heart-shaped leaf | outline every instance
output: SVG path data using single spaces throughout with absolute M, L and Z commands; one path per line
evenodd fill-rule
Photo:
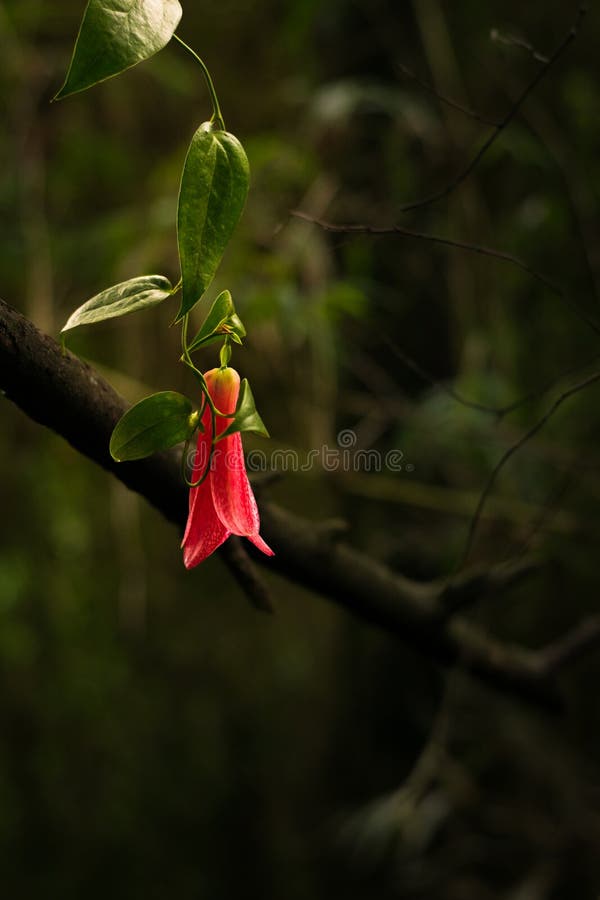
M 189 438 L 193 432 L 197 417 L 190 400 L 177 392 L 167 391 L 157 393 L 145 398 L 128 410 L 118 422 L 111 436 L 110 445 L 111 456 L 117 461 L 127 461 L 143 458 L 155 452 L 166 450 Z
M 169 42 L 181 18 L 182 10 L 179 0 L 89 0 L 81 25 L 65 82 L 54 99 L 59 99 L 82 90 L 118 74 L 155 54 Z
M 204 293 L 212 281 L 227 245 L 243 210 L 249 186 L 249 164 L 243 147 L 233 134 L 213 128 L 212 123 L 203 123 L 194 135 L 184 165 L 179 196 L 177 229 L 182 278 L 182 301 L 177 321 L 189 312 Z
M 225 431 L 222 432 L 218 439 L 219 440 L 235 432 L 252 432 L 268 438 L 269 434 L 256 408 L 254 398 L 248 381 L 245 377 L 241 383 L 234 419 Z
M 92 324 L 108 319 L 128 314 L 138 310 L 155 306 L 173 294 L 173 289 L 168 279 L 158 275 L 137 277 L 108 288 L 92 298 L 74 311 L 62 329 L 63 333 L 81 325 Z

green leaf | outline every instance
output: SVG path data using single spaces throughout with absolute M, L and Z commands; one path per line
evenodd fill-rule
M 169 42 L 181 18 L 182 10 L 179 0 L 89 0 L 82 21 L 65 82 L 54 99 L 59 99 L 82 90 L 116 75 L 157 53 Z
M 242 344 L 242 338 L 246 336 L 246 328 L 235 312 L 227 321 L 226 328 L 231 338 L 235 343 Z
M 110 445 L 111 456 L 117 461 L 125 461 L 139 459 L 158 451 L 166 450 L 189 438 L 193 432 L 199 414 L 193 412 L 193 407 L 190 400 L 177 392 L 165 391 L 147 397 L 129 409 L 118 422 L 111 436 Z
M 242 343 L 242 339 L 246 334 L 245 328 L 236 313 L 230 292 L 226 290 L 219 294 L 213 303 L 207 316 L 202 326 L 189 346 L 189 352 L 219 340 L 228 335 L 238 344 Z
M 194 349 L 202 344 L 209 338 L 217 334 L 227 320 L 235 311 L 231 294 L 227 289 L 219 294 L 213 303 L 203 324 L 190 345 L 190 350 Z
M 182 278 L 182 301 L 177 321 L 190 311 L 206 290 L 213 279 L 227 245 L 243 210 L 249 186 L 249 165 L 244 149 L 235 136 L 227 132 L 213 129 L 212 123 L 203 123 L 194 135 L 184 165 L 179 196 L 177 229 Z
M 135 277 L 111 287 L 96 295 L 74 311 L 62 329 L 63 333 L 81 325 L 92 324 L 108 319 L 128 314 L 138 310 L 155 306 L 173 294 L 173 289 L 168 279 L 158 275 Z
M 219 436 L 218 440 L 238 431 L 241 432 L 252 432 L 268 438 L 269 434 L 256 408 L 254 398 L 248 381 L 245 377 L 241 383 L 239 395 L 234 418 L 226 430 Z

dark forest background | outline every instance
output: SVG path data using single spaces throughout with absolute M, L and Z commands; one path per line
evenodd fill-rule
M 565 713 L 555 717 L 484 688 L 457 669 L 450 672 L 278 577 L 268 576 L 277 611 L 271 618 L 254 612 L 217 557 L 188 574 L 182 567 L 178 535 L 148 504 L 0 398 L 0 874 L 5 896 L 68 900 L 80 897 L 317 900 L 330 897 L 417 900 L 594 900 L 600 889 L 600 651 L 577 662 L 564 677 Z M 599 337 L 577 312 L 600 323 L 600 22 L 595 10 L 467 180 L 439 202 L 402 214 L 402 205 L 437 192 L 463 169 L 493 126 L 442 101 L 409 73 L 486 120 L 498 122 L 567 34 L 577 12 L 571 3 L 313 0 L 186 3 L 180 32 L 211 68 L 228 126 L 245 144 L 253 172 L 248 207 L 211 292 L 229 286 L 250 337 L 233 362 L 249 377 L 273 441 L 248 438 L 247 450 L 334 448 L 341 429 L 352 429 L 359 449 L 403 452 L 404 471 L 288 472 L 269 489 L 279 503 L 311 519 L 343 518 L 350 542 L 414 578 L 448 575 L 460 559 L 479 494 L 496 462 L 568 387 L 592 372 Z M 63 80 L 84 5 L 74 0 L 7 0 L 0 7 L 0 294 L 55 337 L 73 308 L 110 284 L 144 273 L 178 274 L 174 226 L 179 175 L 190 136 L 211 111 L 200 73 L 176 45 L 123 76 L 55 105 L 48 102 Z M 540 562 L 536 575 L 504 597 L 474 606 L 469 615 L 505 640 L 536 648 L 597 608 L 600 523 L 600 389 L 593 386 L 570 399 L 501 472 L 476 534 L 470 561 L 484 566 L 524 553 Z M 70 343 L 133 402 L 153 389 L 194 390 L 178 359 L 178 333 L 167 328 L 175 309 L 162 308 L 80 332 Z M 520 258 L 559 290 L 507 261 L 406 237 L 334 234 L 288 215 L 294 208 L 333 222 L 391 224 L 492 247 Z M 529 400 L 504 417 L 474 406 L 502 407 L 531 394 Z

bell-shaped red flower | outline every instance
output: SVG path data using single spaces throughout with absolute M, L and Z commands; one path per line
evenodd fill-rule
M 214 448 L 208 475 L 198 486 L 190 489 L 188 519 L 182 543 L 184 564 L 188 569 L 197 565 L 209 556 L 232 534 L 245 537 L 265 554 L 273 556 L 273 552 L 259 535 L 260 520 L 256 501 L 247 476 L 240 432 L 236 432 L 218 441 Z M 208 371 L 204 376 L 211 397 L 217 410 L 224 413 L 235 410 L 240 388 L 240 376 L 234 368 L 227 367 Z M 192 481 L 198 480 L 206 469 L 212 446 L 212 419 L 210 409 L 206 406 L 202 418 L 203 431 L 199 431 Z M 227 429 L 233 418 L 219 416 L 216 420 L 217 436 Z

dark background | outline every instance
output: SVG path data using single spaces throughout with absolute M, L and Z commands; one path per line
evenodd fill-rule
M 251 609 L 217 558 L 186 574 L 181 563 L 178 534 L 141 500 L 0 398 L 0 872 L 5 896 L 68 900 L 81 897 L 318 900 L 329 897 L 464 900 L 596 899 L 600 888 L 600 809 L 598 691 L 600 652 L 574 665 L 563 681 L 567 712 L 555 718 L 481 688 L 458 671 L 450 673 L 279 578 L 269 578 L 278 613 L 269 619 Z M 273 441 L 246 440 L 247 450 L 334 448 L 340 429 L 354 430 L 358 448 L 403 452 L 404 471 L 289 472 L 270 491 L 277 501 L 306 517 L 347 519 L 350 542 L 413 577 L 427 579 L 451 573 L 465 545 L 470 516 L 494 463 L 569 385 L 594 369 L 566 375 L 598 354 L 598 337 L 555 292 L 516 266 L 490 258 L 407 238 L 334 235 L 288 216 L 295 207 L 334 221 L 393 223 L 514 253 L 561 288 L 569 301 L 600 322 L 598 201 L 600 193 L 600 22 L 592 10 L 575 39 L 466 182 L 445 200 L 403 216 L 398 208 L 451 182 L 490 131 L 489 126 L 447 106 L 402 71 L 403 65 L 454 100 L 494 121 L 502 117 L 575 20 L 570 3 L 313 0 L 187 3 L 179 31 L 211 68 L 228 127 L 243 140 L 253 169 L 249 203 L 210 295 L 229 287 L 250 335 L 233 362 L 250 380 Z M 179 278 L 174 227 L 179 176 L 189 139 L 211 112 L 200 72 L 176 45 L 120 77 L 55 105 L 48 102 L 62 82 L 84 5 L 73 0 L 9 0 L 0 7 L 0 295 L 54 336 L 75 306 L 112 283 L 152 271 Z M 599 389 L 593 387 L 568 402 L 504 470 L 478 530 L 471 561 L 484 565 L 531 552 L 543 563 L 537 575 L 510 594 L 476 607 L 468 614 L 502 638 L 536 648 L 598 606 Z M 155 389 L 195 389 L 178 361 L 178 334 L 167 306 L 78 333 L 70 342 L 132 402 Z M 456 402 L 447 388 L 483 405 L 501 406 L 533 392 L 531 400 L 503 419 Z M 418 362 L 431 379 L 404 364 L 403 353 Z M 200 363 L 208 369 L 217 361 L 208 349 Z

